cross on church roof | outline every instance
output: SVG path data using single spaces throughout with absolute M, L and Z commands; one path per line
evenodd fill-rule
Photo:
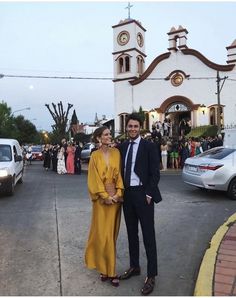
M 132 6 L 133 8 L 133 5 L 130 5 L 130 2 L 128 2 L 128 6 L 124 9 L 128 9 L 128 19 L 130 19 L 130 10 Z

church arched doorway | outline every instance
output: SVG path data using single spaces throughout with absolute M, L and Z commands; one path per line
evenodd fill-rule
M 179 96 L 174 96 L 165 100 L 157 111 L 158 113 L 162 114 L 164 119 L 169 119 L 170 122 L 171 120 L 172 128 L 172 136 L 176 136 L 180 134 L 180 126 L 181 122 L 185 122 L 184 121 L 190 125 L 194 122 L 193 115 L 193 111 L 198 109 L 200 105 L 198 104 L 193 104 L 193 102 L 189 99 L 185 97 Z

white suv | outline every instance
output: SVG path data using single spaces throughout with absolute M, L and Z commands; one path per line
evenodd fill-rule
M 22 151 L 20 146 L 17 140 L 11 139 L 4 139 L 0 138 L 0 192 L 4 192 L 10 195 L 14 195 L 14 189 L 17 182 L 22 183 L 23 181 L 23 167 L 24 169 L 23 162 Z

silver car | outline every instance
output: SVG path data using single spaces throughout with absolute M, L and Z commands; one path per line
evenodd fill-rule
M 217 147 L 206 151 L 194 157 L 187 158 L 185 162 L 182 174 L 183 181 L 188 184 L 201 188 L 215 190 L 226 191 L 231 199 L 236 200 L 236 149 L 233 148 Z
M 88 143 L 84 145 L 81 152 L 81 160 L 85 161 L 89 161 L 92 149 L 94 149 L 94 147 L 95 147 L 93 143 Z

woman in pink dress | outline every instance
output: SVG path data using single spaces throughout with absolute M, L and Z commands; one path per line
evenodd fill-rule
M 75 152 L 75 148 L 70 142 L 67 147 L 67 151 L 66 149 L 67 155 L 66 165 L 67 173 L 70 174 L 74 174 L 74 164 Z

